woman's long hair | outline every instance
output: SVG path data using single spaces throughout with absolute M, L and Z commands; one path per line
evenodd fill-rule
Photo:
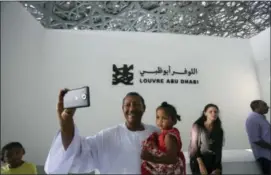
M 205 106 L 203 111 L 201 115 L 194 123 L 195 124 L 196 124 L 200 127 L 205 128 L 205 125 L 204 124 L 207 119 L 206 115 L 205 117 L 205 112 L 211 107 L 213 107 L 217 109 L 218 115 L 219 113 L 219 109 L 217 105 L 213 104 L 210 103 Z M 221 121 L 219 116 L 216 117 L 218 118 L 214 121 L 213 125 L 213 129 L 212 133 L 221 133 L 221 134 L 223 138 L 223 143 L 224 141 L 224 134 Z

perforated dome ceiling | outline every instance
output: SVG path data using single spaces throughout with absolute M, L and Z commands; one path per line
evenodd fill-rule
M 225 37 L 246 38 L 250 38 L 270 26 L 270 1 L 221 1 L 217 2 L 211 1 L 138 1 L 51 1 L 39 1 L 35 2 L 29 1 L 27 2 L 21 2 L 27 9 L 45 28 L 54 29 L 94 30 L 125 31 L 150 32 L 170 33 L 196 35 L 204 35 Z

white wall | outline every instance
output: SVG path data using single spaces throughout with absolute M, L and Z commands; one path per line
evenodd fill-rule
M 190 129 L 193 122 L 199 117 L 204 105 L 210 102 L 215 103 L 221 108 L 221 116 L 226 134 L 226 142 L 225 149 L 244 149 L 249 148 L 244 126 L 245 120 L 249 111 L 249 101 L 260 97 L 258 84 L 250 50 L 250 44 L 248 40 L 218 38 L 214 37 L 176 35 L 164 34 L 108 32 L 55 30 L 45 30 L 18 4 L 7 2 L 1 8 L 2 18 L 1 63 L 1 145 L 11 140 L 20 140 L 31 153 L 27 158 L 39 164 L 43 164 L 54 136 L 58 128 L 55 110 L 55 106 L 59 89 L 65 87 L 73 88 L 88 85 L 91 89 L 91 108 L 78 110 L 75 118 L 82 135 L 89 135 L 109 126 L 123 122 L 121 107 L 122 99 L 128 91 L 137 91 L 142 94 L 146 101 L 147 110 L 144 116 L 144 122 L 154 124 L 155 118 L 155 108 L 164 100 L 175 105 L 182 116 L 182 121 L 177 127 L 181 130 L 184 151 L 188 146 Z M 174 70 L 182 70 L 186 68 L 196 67 L 199 71 L 198 77 L 200 85 L 144 85 L 138 84 L 128 87 L 111 85 L 112 71 L 112 64 L 124 64 L 135 64 L 135 71 L 146 69 L 150 70 L 160 66 L 164 67 L 170 64 Z M 139 78 L 136 73 L 135 80 Z
M 41 70 L 42 66 L 41 46 L 44 34 L 44 30 L 40 24 L 17 2 L 1 2 L 1 146 L 11 141 L 20 141 L 26 148 L 26 159 L 34 162 L 41 163 L 41 159 L 44 159 L 44 157 L 48 148 L 48 143 L 43 145 L 42 135 L 46 135 L 47 126 L 43 125 L 40 113 L 43 113 L 42 106 L 40 102 L 42 98 L 42 92 L 47 87 L 41 78 L 42 73 Z
M 183 121 L 178 126 L 182 134 L 185 149 L 187 148 L 189 139 L 189 133 L 192 122 L 198 118 L 203 108 L 207 103 L 212 102 L 218 104 L 221 109 L 221 115 L 226 133 L 226 149 L 243 148 L 249 148 L 244 127 L 245 120 L 249 111 L 249 102 L 254 99 L 259 97 L 258 85 L 256 79 L 250 52 L 250 46 L 248 40 L 213 38 L 215 37 L 190 36 L 162 34 L 107 32 L 71 31 L 51 30 L 46 32 L 44 43 L 44 51 L 43 55 L 45 60 L 43 73 L 44 75 L 43 80 L 48 83 L 46 92 L 44 92 L 46 97 L 48 116 L 55 116 L 55 111 L 51 110 L 54 106 L 58 88 L 65 87 L 76 87 L 85 85 L 89 85 L 91 89 L 92 99 L 92 107 L 88 109 L 79 110 L 76 117 L 77 123 L 80 128 L 83 135 L 92 134 L 108 126 L 116 124 L 123 121 L 121 110 L 121 100 L 128 91 L 138 91 L 146 98 L 147 110 L 143 120 L 149 123 L 154 123 L 155 113 L 155 109 L 161 102 L 165 100 L 175 105 L 182 116 Z M 136 65 L 136 69 L 144 70 L 149 70 L 154 69 L 158 66 L 165 66 L 170 65 L 175 69 L 183 70 L 186 67 L 194 67 L 198 68 L 200 72 L 198 76 L 200 85 L 147 85 L 137 84 L 131 87 L 112 87 L 111 83 L 112 71 L 112 64 L 119 64 L 128 63 L 132 63 Z M 56 118 L 50 118 L 46 122 L 53 123 Z M 53 135 L 55 131 L 51 129 L 48 134 Z M 51 127 L 57 128 L 57 124 Z
M 254 61 L 255 61 L 255 67 L 258 79 L 260 86 L 261 98 L 267 102 L 270 106 L 270 57 L 270 28 L 266 29 L 266 30 L 255 36 L 250 39 L 250 43 L 252 48 Z M 271 113 L 267 114 L 267 118 L 270 119 L 270 114 Z

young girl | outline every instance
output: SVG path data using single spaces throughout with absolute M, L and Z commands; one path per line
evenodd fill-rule
M 25 151 L 22 145 L 18 142 L 11 142 L 3 147 L 1 153 L 1 160 L 4 164 L 5 165 L 1 166 L 1 174 L 37 174 L 36 166 L 34 164 L 23 161 L 23 156 L 25 153 Z
M 157 126 L 161 129 L 161 133 L 154 133 L 148 138 L 143 142 L 142 152 L 141 157 L 142 161 L 141 168 L 141 175 L 147 175 L 156 174 L 185 175 L 186 171 L 185 158 L 183 152 L 181 151 L 182 145 L 180 134 L 177 128 L 172 127 L 177 123 L 177 120 L 180 121 L 180 117 L 177 113 L 175 107 L 165 102 L 164 102 L 156 109 L 156 122 Z

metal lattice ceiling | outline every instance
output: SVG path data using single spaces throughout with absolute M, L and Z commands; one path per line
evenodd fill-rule
M 169 33 L 175 33 L 193 35 L 204 35 L 224 37 L 249 38 L 269 27 L 270 27 L 270 1 L 181 1 L 57 1 L 35 2 L 30 1 L 26 2 L 21 2 L 27 9 L 45 28 L 56 29 L 91 30 L 126 31 L 152 32 Z

